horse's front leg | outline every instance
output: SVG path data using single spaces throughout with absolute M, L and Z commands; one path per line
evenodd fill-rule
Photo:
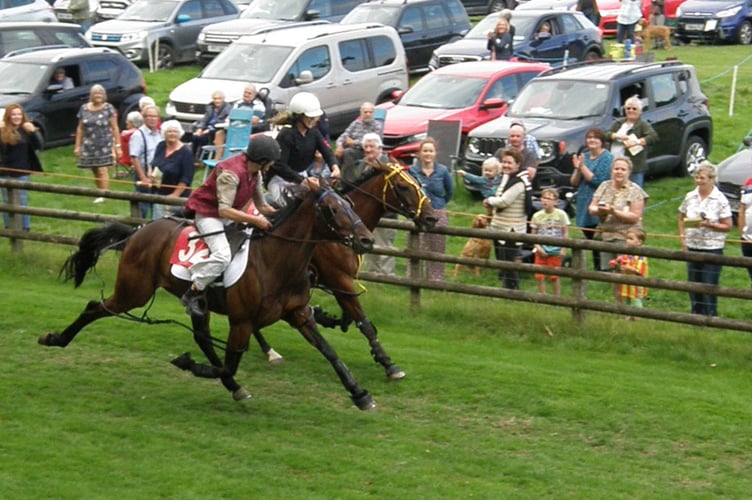
M 357 407 L 362 410 L 367 410 L 374 409 L 376 405 L 368 391 L 360 387 L 347 367 L 339 358 L 336 352 L 326 341 L 317 329 L 317 325 L 314 318 L 312 309 L 307 305 L 296 310 L 284 318 L 291 326 L 299 330 L 306 340 L 312 345 L 317 348 L 330 363 L 333 367 L 345 388 L 350 394 L 352 400 Z
M 38 339 L 38 344 L 46 346 L 51 346 L 66 347 L 85 326 L 99 319 L 123 312 L 123 309 L 117 306 L 112 297 L 103 301 L 90 301 L 82 312 L 73 323 L 70 324 L 62 333 L 50 332 L 41 335 Z
M 335 293 L 335 297 L 339 304 L 343 312 L 343 319 L 348 316 L 354 320 L 356 325 L 368 341 L 373 359 L 383 367 L 388 378 L 396 380 L 404 378 L 406 374 L 400 367 L 393 362 L 381 345 L 378 339 L 376 327 L 369 321 L 365 314 L 357 296 L 353 294 Z

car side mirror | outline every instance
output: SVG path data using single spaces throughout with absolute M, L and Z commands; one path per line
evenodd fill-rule
M 179 24 L 185 23 L 190 21 L 191 20 L 191 16 L 187 14 L 181 14 L 177 16 L 176 21 Z
M 307 20 L 312 20 L 320 18 L 320 11 L 318 10 L 307 10 L 304 16 L 304 20 L 309 21 Z
M 301 85 L 310 83 L 314 81 L 313 75 L 311 71 L 309 70 L 303 70 L 305 71 L 301 71 L 300 75 L 294 80 L 297 85 Z
M 413 33 L 414 32 L 414 28 L 410 25 L 403 25 L 405 26 L 400 26 L 398 29 L 398 34 L 402 35 L 405 34 Z
M 57 93 L 63 90 L 64 88 L 62 84 L 56 83 L 54 83 L 47 86 L 47 92 L 52 93 Z
M 752 147 L 752 136 L 748 136 L 743 138 L 743 144 L 748 147 Z
M 490 98 L 485 100 L 481 103 L 480 108 L 482 110 L 494 109 L 503 107 L 506 103 L 505 99 L 499 98 Z

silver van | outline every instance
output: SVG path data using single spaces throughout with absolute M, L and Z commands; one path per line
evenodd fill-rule
M 284 109 L 293 95 L 303 91 L 312 92 L 317 96 L 328 116 L 331 133 L 337 135 L 358 115 L 360 106 L 365 101 L 379 103 L 387 100 L 394 91 L 408 89 L 408 74 L 403 46 L 395 29 L 378 24 L 341 25 L 336 24 L 314 25 L 270 28 L 268 31 L 240 38 L 222 52 L 196 77 L 180 85 L 170 93 L 166 114 L 179 120 L 186 132 L 191 131 L 191 124 L 202 117 L 213 92 L 222 89 L 228 102 L 240 100 L 245 84 L 252 83 L 260 90 L 266 87 L 275 109 Z

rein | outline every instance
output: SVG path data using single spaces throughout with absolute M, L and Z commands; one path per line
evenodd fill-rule
M 392 171 L 383 173 L 384 183 L 382 188 L 381 199 L 377 196 L 365 190 L 359 185 L 354 183 L 343 181 L 343 183 L 352 189 L 380 203 L 385 211 L 397 212 L 414 220 L 419 219 L 425 203 L 428 198 L 423 192 L 420 186 L 404 169 L 397 165 L 391 164 L 386 165 Z M 418 199 L 418 205 L 414 214 L 410 210 L 393 181 L 394 177 L 398 177 L 415 189 Z M 389 188 L 400 206 L 392 206 L 387 200 Z

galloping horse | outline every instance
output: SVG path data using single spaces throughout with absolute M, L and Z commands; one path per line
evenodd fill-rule
M 212 365 L 197 364 L 186 354 L 173 361 L 178 367 L 191 371 L 196 377 L 219 378 L 236 400 L 247 399 L 251 395 L 233 379 L 252 332 L 282 319 L 299 330 L 306 340 L 318 349 L 331 364 L 354 402 L 361 410 L 376 407 L 370 394 L 359 386 L 348 369 L 318 331 L 309 302 L 308 268 L 315 246 L 322 241 L 348 242 L 356 252 L 370 251 L 374 238 L 345 200 L 329 188 L 310 188 L 300 185 L 293 190 L 294 199 L 274 217 L 273 228 L 262 236 L 251 240 L 246 270 L 238 282 L 228 288 L 211 288 L 208 294 L 209 310 L 228 316 L 230 328 L 226 343 L 224 364 L 214 350 L 206 319 L 192 318 L 195 340 Z M 146 304 L 160 286 L 179 298 L 191 283 L 171 276 L 170 257 L 184 222 L 168 219 L 161 219 L 135 230 L 121 224 L 114 224 L 89 231 L 83 235 L 78 251 L 69 258 L 64 269 L 77 287 L 81 284 L 88 270 L 94 266 L 101 252 L 115 245 L 123 249 L 119 262 L 114 294 L 103 301 L 91 301 L 77 319 L 61 333 L 47 333 L 38 338 L 41 345 L 66 347 L 80 330 L 97 319 L 123 313 Z
M 371 165 L 372 169 L 354 183 L 345 185 L 344 193 L 351 199 L 355 211 L 369 230 L 373 231 L 381 217 L 388 211 L 396 212 L 412 220 L 419 229 L 430 229 L 438 222 L 429 200 L 422 191 L 421 187 L 400 165 L 376 163 Z M 406 373 L 390 359 L 379 342 L 376 328 L 368 319 L 360 303 L 354 281 L 357 277 L 359 264 L 357 255 L 350 249 L 337 243 L 323 243 L 316 246 L 311 263 L 314 284 L 332 291 L 343 312 L 341 324 L 344 331 L 352 320 L 368 341 L 373 359 L 384 367 L 387 377 L 400 380 Z M 281 358 L 267 343 L 259 330 L 253 334 L 271 363 Z

